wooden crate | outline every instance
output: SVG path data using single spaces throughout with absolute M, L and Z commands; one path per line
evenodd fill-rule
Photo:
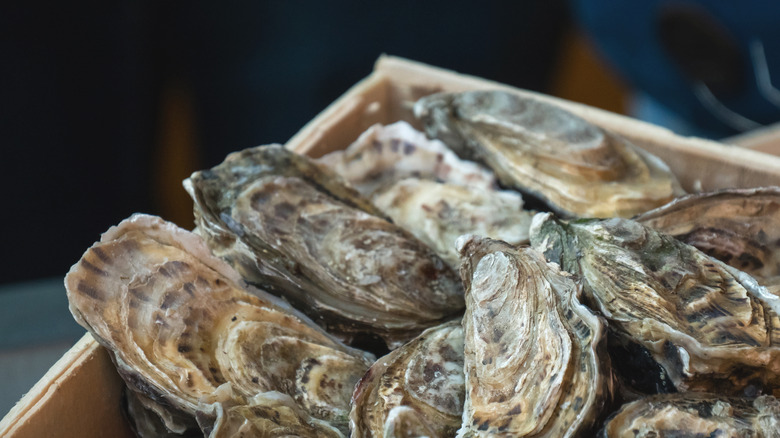
M 377 62 L 373 73 L 356 85 L 309 123 L 286 144 L 293 150 L 315 156 L 346 147 L 371 125 L 404 120 L 412 122 L 411 105 L 419 97 L 441 91 L 460 91 L 476 89 L 503 89 L 558 104 L 592 122 L 622 135 L 662 158 L 677 175 L 686 190 L 780 185 L 780 157 L 759 152 L 695 138 L 680 137 L 663 128 L 587 106 L 513 88 L 497 83 L 463 75 L 398 58 L 383 56 Z M 65 354 L 0 422 L 0 436 L 17 438 L 62 437 L 132 437 L 120 409 L 120 396 L 122 384 L 107 354 L 88 334 Z

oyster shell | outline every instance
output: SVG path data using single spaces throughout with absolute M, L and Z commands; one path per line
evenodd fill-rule
M 604 438 L 707 437 L 749 437 L 780 438 L 780 401 L 771 396 L 762 396 L 755 399 L 739 398 L 731 398 L 713 394 L 679 393 L 651 396 L 625 405 L 608 421 L 600 435 Z
M 537 214 L 531 229 L 531 243 L 550 260 L 582 278 L 586 299 L 609 321 L 612 334 L 639 344 L 650 352 L 654 360 L 661 365 L 676 389 L 735 394 L 775 393 L 780 389 L 780 327 L 777 316 L 777 298 L 770 295 L 750 277 L 669 236 L 627 219 L 561 221 L 548 214 Z
M 245 284 L 234 270 L 211 254 L 200 237 L 153 216 L 135 215 L 106 232 L 71 269 L 65 280 L 71 311 L 78 322 L 90 331 L 99 343 L 108 349 L 120 375 L 132 390 L 142 395 L 141 402 L 160 416 L 168 429 L 180 433 L 188 428 L 176 418 L 192 418 L 198 409 L 199 399 L 212 393 L 223 383 L 230 382 L 237 393 L 243 396 L 274 390 L 289 394 L 307 413 L 347 430 L 349 403 L 353 386 L 373 362 L 373 356 L 345 346 L 280 299 Z
M 478 234 L 517 244 L 527 243 L 529 226 L 533 213 L 523 210 L 523 200 L 519 193 L 497 189 L 495 178 L 492 173 L 471 162 L 461 160 L 440 141 L 426 139 L 424 134 L 415 130 L 407 122 L 398 122 L 388 126 L 375 125 L 345 150 L 331 153 L 321 158 L 320 162 L 330 166 L 371 199 L 374 204 L 397 224 L 406 229 L 431 248 L 452 267 L 457 268 L 460 261 L 455 245 L 456 238 L 464 234 Z
M 353 406 L 350 415 L 352 438 L 423 436 L 444 438 L 453 436 L 460 426 L 464 396 L 463 355 L 463 332 L 459 319 L 428 329 L 412 341 L 376 361 L 357 385 L 353 397 Z
M 249 149 L 229 155 L 223 163 L 208 171 L 196 172 L 183 183 L 195 202 L 198 232 L 205 237 L 214 253 L 228 261 L 248 281 L 283 296 L 332 332 L 346 337 L 367 332 L 381 336 L 392 349 L 463 309 L 462 287 L 456 273 L 429 249 L 412 235 L 379 216 L 372 205 L 349 187 L 333 172 L 276 144 Z
M 635 220 L 643 224 L 675 237 L 730 265 L 751 275 L 761 284 L 768 287 L 774 294 L 780 294 L 780 206 L 780 187 L 764 187 L 748 189 L 728 189 L 708 193 L 694 194 L 679 198 L 665 205 L 637 216 Z
M 481 191 L 470 187 L 417 179 L 406 179 L 373 197 L 374 203 L 400 226 L 407 229 L 430 247 L 453 268 L 458 268 L 460 260 L 455 244 L 459 236 L 466 234 L 476 234 L 507 241 L 513 244 L 528 243 L 528 231 L 534 213 L 522 209 L 522 199 L 519 194 L 507 191 Z
M 630 217 L 668 202 L 683 192 L 676 178 L 661 160 L 615 134 L 605 131 L 554 105 L 502 91 L 472 91 L 460 93 L 442 93 L 422 98 L 414 105 L 415 116 L 423 122 L 428 135 L 442 140 L 462 157 L 484 163 L 494 171 L 503 185 L 531 193 L 545 200 L 550 207 L 561 215 L 583 217 Z
M 345 438 L 343 433 L 326 422 L 312 417 L 297 405 L 289 395 L 275 391 L 263 392 L 247 398 L 234 394 L 229 383 L 221 385 L 212 395 L 201 397 L 199 409 L 196 415 L 203 432 L 208 438 L 249 437 L 283 438 L 288 437 L 315 438 Z
M 363 195 L 369 196 L 401 180 L 408 178 L 426 179 L 468 186 L 483 190 L 495 190 L 496 180 L 492 172 L 475 163 L 459 159 L 443 142 L 435 139 L 429 139 L 406 122 L 400 121 L 386 126 L 376 124 L 364 132 L 355 142 L 345 149 L 327 154 L 316 161 L 327 166 L 343 177 Z
M 547 263 L 541 254 L 528 247 L 513 247 L 503 242 L 482 238 L 463 236 L 460 249 L 463 259 L 461 273 L 466 289 L 466 312 L 463 318 L 465 346 L 464 370 L 466 382 L 466 399 L 459 437 L 485 436 L 496 434 L 503 436 L 558 437 L 585 436 L 612 395 L 612 382 L 608 358 L 604 352 L 605 330 L 604 323 L 577 300 L 580 286 L 567 274 L 560 271 L 556 265 Z

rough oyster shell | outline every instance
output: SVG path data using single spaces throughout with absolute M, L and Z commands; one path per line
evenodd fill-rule
M 694 194 L 679 198 L 665 205 L 637 216 L 635 220 L 643 224 L 675 237 L 732 266 L 749 274 L 776 294 L 780 294 L 780 203 L 780 187 L 764 187 L 748 189 L 729 189 L 708 193 Z
M 276 144 L 249 149 L 229 155 L 223 163 L 208 171 L 196 172 L 183 183 L 195 202 L 198 232 L 204 236 L 215 254 L 225 259 L 250 282 L 282 295 L 330 331 L 345 336 L 368 332 L 379 334 L 392 349 L 463 309 L 462 287 L 456 273 L 429 249 L 412 235 L 379 216 L 372 205 L 350 188 L 333 172 Z
M 523 210 L 523 198 L 515 191 L 497 190 L 494 174 L 471 162 L 461 160 L 440 141 L 427 139 L 423 133 L 415 130 L 405 121 L 386 126 L 375 125 L 345 150 L 331 153 L 321 158 L 321 162 L 331 167 L 371 199 L 374 204 L 397 224 L 406 229 L 431 248 L 452 267 L 458 268 L 460 260 L 454 243 L 459 236 L 465 234 L 476 234 L 499 239 L 515 244 L 527 243 L 529 226 L 533 213 Z
M 344 434 L 326 422 L 312 417 L 297 405 L 289 395 L 274 391 L 260 393 L 248 398 L 233 393 L 230 383 L 222 384 L 212 395 L 201 397 L 199 409 L 196 415 L 204 434 L 209 438 L 250 437 L 278 438 L 290 437 L 313 438 L 343 438 Z
M 463 357 L 463 332 L 459 319 L 426 330 L 420 336 L 376 361 L 355 388 L 350 416 L 352 438 L 423 436 L 444 438 L 453 436 L 460 426 L 464 396 Z
M 514 244 L 528 243 L 528 230 L 534 213 L 522 209 L 522 199 L 519 194 L 508 191 L 490 191 L 476 190 L 470 187 L 411 178 L 399 182 L 374 197 L 374 203 L 400 226 L 405 228 L 434 250 L 437 254 L 451 266 L 457 268 L 461 262 L 455 244 L 459 236 L 466 234 L 474 234 L 499 239 Z
M 364 195 L 369 196 L 398 181 L 408 178 L 427 179 L 472 187 L 479 189 L 492 190 L 496 188 L 496 180 L 492 172 L 475 163 L 459 159 L 443 142 L 435 139 L 429 139 L 406 122 L 400 121 L 387 126 L 373 125 L 346 149 L 330 153 L 316 160 L 331 168 Z
M 494 171 L 503 185 L 531 193 L 545 200 L 552 209 L 562 215 L 584 217 L 630 217 L 668 202 L 683 192 L 674 175 L 660 159 L 633 145 L 627 140 L 605 131 L 556 106 L 502 91 L 472 91 L 460 93 L 442 93 L 422 98 L 415 104 L 414 113 L 424 124 L 428 135 L 442 140 L 460 156 L 482 162 Z
M 187 427 L 171 419 L 195 416 L 200 398 L 212 394 L 222 383 L 231 382 L 237 393 L 248 396 L 273 389 L 288 394 L 309 413 L 346 430 L 352 387 L 373 362 L 373 356 L 345 346 L 279 299 L 245 284 L 234 270 L 211 254 L 200 237 L 153 216 L 135 215 L 106 232 L 71 269 L 65 280 L 71 311 L 78 322 L 109 350 L 120 374 L 131 389 L 157 406 L 144 405 L 155 410 L 170 430 L 181 432 Z
M 503 242 L 482 238 L 463 236 L 461 243 L 462 264 L 461 273 L 466 289 L 466 312 L 463 318 L 465 349 L 464 371 L 466 382 L 466 399 L 459 437 L 486 436 L 494 434 L 505 436 L 560 437 L 582 436 L 588 432 L 612 394 L 612 382 L 608 358 L 604 349 L 605 332 L 604 323 L 576 300 L 580 287 L 569 275 L 560 271 L 556 265 L 547 263 L 541 254 L 528 247 L 513 247 Z
M 651 396 L 625 405 L 608 421 L 600 435 L 605 438 L 706 437 L 751 437 L 780 438 L 780 401 L 771 396 L 762 396 L 755 399 L 731 398 L 713 394 L 680 393 Z
M 561 221 L 548 214 L 537 214 L 531 229 L 531 244 L 552 261 L 582 278 L 587 301 L 609 321 L 611 332 L 645 348 L 664 369 L 677 389 L 736 394 L 778 391 L 780 383 L 780 328 L 777 316 L 777 298 L 769 294 L 750 277 L 669 236 L 627 219 Z

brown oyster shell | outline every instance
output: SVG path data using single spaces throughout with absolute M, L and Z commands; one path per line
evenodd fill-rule
M 780 387 L 780 328 L 777 314 L 778 300 L 748 276 L 667 235 L 628 219 L 561 221 L 548 214 L 537 214 L 531 229 L 531 243 L 549 259 L 582 278 L 586 300 L 609 321 L 611 333 L 625 341 L 638 343 L 650 353 L 677 389 L 740 395 L 760 392 L 777 394 Z
M 230 382 L 237 393 L 243 396 L 274 390 L 288 394 L 308 413 L 346 430 L 352 387 L 373 361 L 373 356 L 345 346 L 278 298 L 245 284 L 226 263 L 212 255 L 200 237 L 152 215 L 135 215 L 106 232 L 71 269 L 65 280 L 71 311 L 78 322 L 90 331 L 99 343 L 108 349 L 128 387 L 156 405 L 154 409 L 170 430 L 183 430 L 179 423 L 169 419 L 195 416 L 201 397 L 210 395 L 223 383 Z
M 202 397 L 196 417 L 207 438 L 239 438 L 250 437 L 279 438 L 293 437 L 308 438 L 345 438 L 342 432 L 326 422 L 312 417 L 296 403 L 289 395 L 274 391 L 262 392 L 249 397 L 241 396 L 234 393 L 230 384 L 226 383 L 220 386 L 213 394 Z
M 526 437 L 564 437 L 587 436 L 612 394 L 612 380 L 608 357 L 605 353 L 605 324 L 577 300 L 580 287 L 568 274 L 560 271 L 556 265 L 547 263 L 541 254 L 528 247 L 514 247 L 502 242 L 483 238 L 463 236 L 460 249 L 463 259 L 461 274 L 466 287 L 466 312 L 463 318 L 465 345 L 464 371 L 466 382 L 466 399 L 459 437 L 487 436 L 492 435 Z
M 677 238 L 728 264 L 749 274 L 775 294 L 780 294 L 780 187 L 763 187 L 748 189 L 726 189 L 713 192 L 687 195 L 636 217 L 636 221 Z
M 582 217 L 630 217 L 661 205 L 684 193 L 676 178 L 661 160 L 613 133 L 607 132 L 552 104 L 502 91 L 471 91 L 460 93 L 441 93 L 421 98 L 414 106 L 415 116 L 422 121 L 429 136 L 441 139 L 460 156 L 484 163 L 495 172 L 502 184 L 538 196 L 560 215 Z
M 608 421 L 599 436 L 603 438 L 645 438 L 668 437 L 769 437 L 780 438 L 780 401 L 771 396 L 762 396 L 755 399 L 726 397 L 721 395 L 702 393 L 678 393 L 651 396 L 625 405 Z
M 376 361 L 355 388 L 350 416 L 352 438 L 423 436 L 444 438 L 453 436 L 460 426 L 464 396 L 463 359 L 463 332 L 459 319 L 426 330 L 415 339 Z
M 195 173 L 183 183 L 195 202 L 197 230 L 208 242 L 214 253 L 228 261 L 248 281 L 283 296 L 331 332 L 348 338 L 356 334 L 373 333 L 382 337 L 390 348 L 395 348 L 427 328 L 440 323 L 463 308 L 462 287 L 456 273 L 426 246 L 407 232 L 381 217 L 374 207 L 331 171 L 278 145 L 269 145 L 249 149 L 229 155 L 223 163 L 210 170 Z
M 516 244 L 527 243 L 529 226 L 533 213 L 523 210 L 523 199 L 517 191 L 498 190 L 494 174 L 475 163 L 460 159 L 440 141 L 428 139 L 405 122 L 398 122 L 387 126 L 375 125 L 361 135 L 359 139 L 346 149 L 326 155 L 318 160 L 332 168 L 365 195 L 369 196 L 374 204 L 397 224 L 406 229 L 431 248 L 455 270 L 460 262 L 455 243 L 458 237 L 464 234 L 476 234 L 499 239 Z

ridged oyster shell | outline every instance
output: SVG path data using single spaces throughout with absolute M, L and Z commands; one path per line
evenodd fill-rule
M 615 134 L 605 131 L 554 105 L 502 91 L 471 91 L 460 93 L 441 93 L 421 98 L 414 106 L 415 116 L 423 122 L 427 134 L 443 141 L 462 157 L 485 163 L 496 175 L 503 185 L 533 194 L 545 200 L 550 208 L 564 216 L 589 217 L 630 217 L 668 202 L 683 192 L 676 178 L 661 160 Z
M 624 405 L 607 423 L 599 436 L 605 438 L 707 437 L 746 437 L 780 438 L 780 401 L 771 396 L 762 396 L 754 399 L 726 397 L 714 394 L 680 393 L 655 395 Z
M 170 430 L 180 433 L 191 427 L 201 398 L 212 394 L 222 384 L 230 382 L 238 395 L 248 396 L 267 391 L 278 391 L 288 394 L 308 413 L 346 431 L 352 387 L 373 362 L 373 356 L 345 346 L 280 299 L 245 284 L 227 264 L 212 255 L 200 237 L 153 216 L 135 215 L 107 231 L 70 270 L 65 280 L 71 311 L 78 322 L 90 331 L 99 343 L 109 350 L 120 374 L 130 389 L 140 394 L 144 405 L 157 413 Z M 189 424 L 175 419 L 192 418 Z
M 492 190 L 496 189 L 496 179 L 492 172 L 473 162 L 462 160 L 441 141 L 427 138 L 424 133 L 417 131 L 408 122 L 400 121 L 389 125 L 374 125 L 367 130 L 353 143 L 345 149 L 333 152 L 321 157 L 317 161 L 331 168 L 364 195 L 370 196 L 401 180 L 408 178 L 425 179 L 473 187 L 477 189 Z
M 463 357 L 463 332 L 459 319 L 426 330 L 420 336 L 376 361 L 355 388 L 352 410 L 350 416 L 352 438 L 420 436 L 437 437 L 452 437 L 460 426 L 464 396 Z
M 428 139 L 405 122 L 398 122 L 388 126 L 374 125 L 346 149 L 325 155 L 319 161 L 331 167 L 364 194 L 371 197 L 372 202 L 398 225 L 408 230 L 431 248 L 451 266 L 457 268 L 460 262 L 455 243 L 459 235 L 476 234 L 499 239 L 514 244 L 527 243 L 532 212 L 523 210 L 523 200 L 518 192 L 498 189 L 494 175 L 477 164 L 460 159 L 440 141 Z
M 327 422 L 313 418 L 288 395 L 275 391 L 264 392 L 248 397 L 239 396 L 234 393 L 230 384 L 222 384 L 213 394 L 202 397 L 196 417 L 205 435 L 209 438 L 237 438 L 252 437 L 283 438 L 290 437 L 313 438 L 345 438 L 344 434 Z
M 561 221 L 548 214 L 537 214 L 531 229 L 531 244 L 564 269 L 581 277 L 587 301 L 609 321 L 611 333 L 644 347 L 661 366 L 677 389 L 736 394 L 761 392 L 777 393 L 780 388 L 780 326 L 777 314 L 777 298 L 769 294 L 750 277 L 669 236 L 627 219 Z
M 426 246 L 406 231 L 385 220 L 373 206 L 332 171 L 278 145 L 269 145 L 249 149 L 229 155 L 223 163 L 207 171 L 196 172 L 183 183 L 195 202 L 197 231 L 205 237 L 215 254 L 225 259 L 248 281 L 283 296 L 330 331 L 345 337 L 363 333 L 373 333 L 382 337 L 390 348 L 395 348 L 427 328 L 440 323 L 463 308 L 462 287 L 456 273 Z
M 586 436 L 612 395 L 612 380 L 608 357 L 605 351 L 605 328 L 603 322 L 578 301 L 579 285 L 567 274 L 560 271 L 556 265 L 547 263 L 541 254 L 528 247 L 514 247 L 502 242 L 484 238 L 464 236 L 460 242 L 463 261 L 460 272 L 466 287 L 466 312 L 463 318 L 465 346 L 464 372 L 466 381 L 466 398 L 459 437 L 491 436 L 558 437 Z
M 665 205 L 637 216 L 635 220 L 679 239 L 726 263 L 751 275 L 761 284 L 768 287 L 773 293 L 780 295 L 780 187 L 762 187 L 749 189 L 726 189 L 708 193 L 693 194 L 677 199 Z

